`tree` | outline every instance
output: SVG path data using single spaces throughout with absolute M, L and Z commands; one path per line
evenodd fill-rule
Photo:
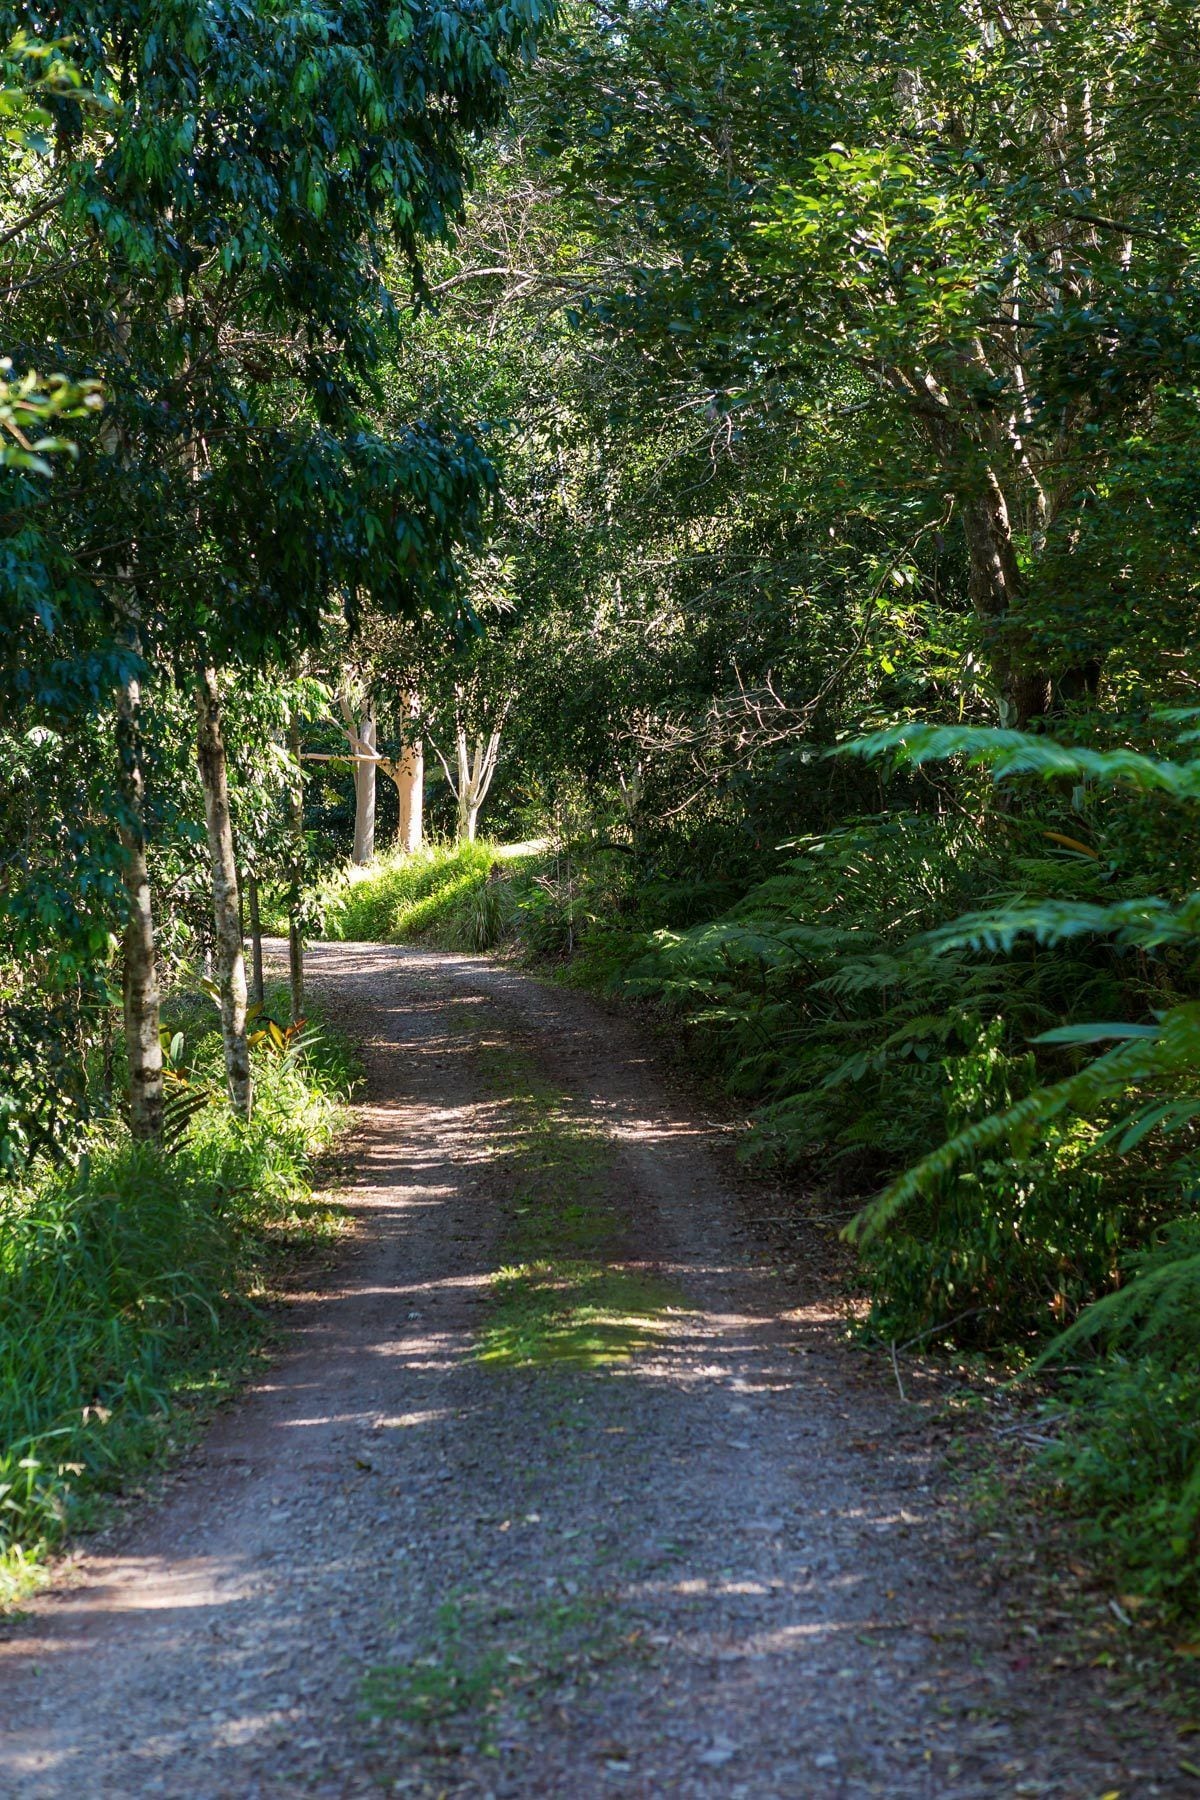
M 1102 664 L 1122 686 L 1129 656 L 1161 658 L 1164 589 L 1133 604 L 1118 536 L 1096 525 L 1138 504 L 1122 491 L 1131 442 L 1157 436 L 1164 454 L 1180 422 L 1172 396 L 1193 378 L 1197 293 L 1193 258 L 1196 52 L 1188 7 L 1098 0 L 1053 11 L 1027 4 L 998 13 L 931 0 L 913 31 L 911 7 L 887 4 L 642 7 L 619 3 L 599 13 L 582 12 L 555 49 L 540 113 L 578 207 L 606 246 L 608 265 L 592 309 L 641 348 L 665 403 L 709 407 L 734 431 L 770 410 L 810 435 L 851 405 L 871 411 L 879 453 L 858 475 L 894 492 L 901 467 L 928 520 L 960 531 L 971 596 L 1001 718 L 1018 724 L 1092 693 Z M 1114 608 L 1124 624 L 1120 657 L 1109 658 Z M 1170 154 L 1162 153 L 1162 120 L 1173 122 Z
M 31 344 L 52 337 L 105 381 L 107 444 L 81 462 L 62 533 L 113 638 L 125 647 L 125 811 L 140 809 L 135 692 L 155 670 L 185 671 L 197 691 L 199 767 L 206 791 L 223 1024 L 231 1092 L 240 1111 L 250 1107 L 235 854 L 229 817 L 218 670 L 285 659 L 320 633 L 322 608 L 362 583 L 385 609 L 415 611 L 453 586 L 456 545 L 479 534 L 491 476 L 472 438 L 446 424 L 406 424 L 385 438 L 368 429 L 357 398 L 397 320 L 376 271 L 392 242 L 418 282 L 421 243 L 446 231 L 464 196 L 468 136 L 499 119 L 507 98 L 508 68 L 540 23 L 538 0 L 453 16 L 367 3 L 213 15 L 207 6 L 131 7 L 123 3 L 9 8 L 45 40 L 72 39 L 89 111 L 71 97 L 55 101 L 58 155 L 9 233 L 17 253 L 17 328 Z M 139 946 L 126 971 L 135 1043 L 158 1034 L 148 890 L 137 872 L 138 825 L 126 835 Z

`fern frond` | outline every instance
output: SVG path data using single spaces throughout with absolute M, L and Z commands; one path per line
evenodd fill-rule
M 1200 799 L 1200 761 L 1162 761 L 1125 748 L 1103 751 L 1064 745 L 1051 738 L 1009 730 L 984 727 L 939 726 L 913 722 L 892 727 L 841 747 L 833 754 L 853 754 L 870 759 L 891 753 L 917 764 L 963 756 L 971 766 L 991 767 L 997 783 L 1018 775 L 1035 776 L 1047 781 L 1072 778 L 1103 786 L 1131 786 L 1142 792 L 1159 791 L 1181 799 Z
M 1076 1073 L 1055 1084 L 1039 1087 L 1011 1106 L 967 1126 L 909 1169 L 861 1212 L 846 1230 L 847 1240 L 859 1244 L 871 1242 L 907 1206 L 980 1152 L 1006 1140 L 1027 1140 L 1045 1135 L 1069 1111 L 1087 1117 L 1131 1088 L 1155 1080 L 1170 1080 L 1200 1070 L 1200 1003 L 1188 1003 L 1172 1009 L 1149 1033 L 1123 1041 Z
M 1086 936 L 1111 936 L 1121 945 L 1150 949 L 1200 939 L 1200 894 L 1193 894 L 1177 906 L 1156 897 L 1125 900 L 1106 906 L 1079 901 L 1046 899 L 970 914 L 925 935 L 922 941 L 938 954 L 963 949 L 1008 952 L 1021 937 L 1028 937 L 1044 947 Z
M 1034 1366 L 1039 1369 L 1081 1343 L 1109 1333 L 1113 1335 L 1139 1327 L 1152 1333 L 1156 1316 L 1160 1318 L 1187 1303 L 1192 1308 L 1200 1295 L 1200 1252 L 1193 1252 L 1141 1272 L 1129 1285 L 1098 1299 L 1064 1332 L 1054 1339 Z

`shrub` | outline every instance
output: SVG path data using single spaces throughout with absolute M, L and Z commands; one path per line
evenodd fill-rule
M 305 1055 L 255 1054 L 256 1109 L 248 1125 L 234 1118 L 222 1099 L 201 1107 L 173 1154 L 132 1142 L 116 1125 L 93 1131 L 84 1153 L 71 1166 L 39 1166 L 0 1196 L 0 1548 L 11 1574 L 87 1517 L 95 1494 L 120 1484 L 138 1464 L 161 1454 L 176 1401 L 217 1391 L 232 1376 L 262 1328 L 253 1304 L 270 1242 L 313 1224 L 308 1182 L 311 1158 L 336 1130 L 350 1077 L 347 1059 L 327 1033 L 318 1035 Z M 200 1091 L 220 1092 L 220 1038 L 213 1032 L 197 1042 L 188 1073 Z

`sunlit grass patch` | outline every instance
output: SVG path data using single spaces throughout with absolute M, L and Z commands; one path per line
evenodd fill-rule
M 478 1359 L 492 1366 L 601 1366 L 622 1361 L 652 1346 L 664 1330 L 666 1314 L 684 1303 L 666 1283 L 621 1260 L 621 1248 L 629 1222 L 610 1201 L 614 1153 L 605 1133 L 573 1111 L 570 1101 L 542 1076 L 533 1060 L 505 1042 L 480 1045 L 476 1058 L 491 1086 L 504 1096 L 509 1132 L 495 1148 L 515 1166 L 519 1185 L 504 1246 L 505 1263 L 491 1278 L 492 1297 L 489 1317 L 477 1344 Z
M 503 848 L 484 841 L 450 845 L 432 845 L 414 853 L 390 853 L 364 867 L 346 867 L 329 880 L 322 893 L 326 937 L 339 941 L 403 942 L 420 939 L 449 949 L 484 951 L 497 945 L 509 930 L 513 879 L 522 862 L 539 855 L 539 844 Z
M 678 1296 L 664 1284 L 632 1270 L 593 1263 L 558 1260 L 507 1267 L 494 1276 L 495 1316 L 481 1337 L 477 1353 L 481 1362 L 519 1366 L 553 1362 L 589 1367 L 620 1361 L 652 1346 L 664 1328 L 663 1314 L 679 1303 Z

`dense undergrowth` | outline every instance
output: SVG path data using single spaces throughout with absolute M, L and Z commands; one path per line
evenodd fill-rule
M 268 1321 L 261 1302 L 282 1259 L 338 1229 L 336 1217 L 310 1190 L 311 1158 L 334 1136 L 353 1074 L 347 1053 L 331 1034 L 316 1027 L 281 1051 L 263 1043 L 255 1051 L 256 1106 L 248 1124 L 234 1117 L 223 1097 L 220 1037 L 199 1004 L 177 1005 L 171 1023 L 175 1085 L 189 1090 L 197 1107 L 172 1151 L 132 1142 L 119 1120 L 94 1126 L 77 1155 L 54 1165 L 38 1164 L 3 1192 L 0 1257 L 0 1593 L 17 1591 L 66 1532 L 95 1523 L 108 1496 L 123 1489 L 171 1450 L 193 1416 L 228 1390 L 261 1341 Z

